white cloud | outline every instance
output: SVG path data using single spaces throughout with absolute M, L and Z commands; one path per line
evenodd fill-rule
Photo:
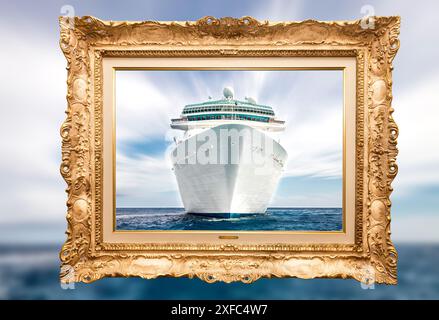
M 7 45 L 0 50 L 0 57 L 2 74 L 0 81 L 1 110 L 0 125 L 0 146 L 2 153 L 0 160 L 0 186 L 2 202 L 0 221 L 19 220 L 25 219 L 43 221 L 52 219 L 58 215 L 62 216 L 65 211 L 65 185 L 59 173 L 60 155 L 61 155 L 59 129 L 64 118 L 66 85 L 65 61 L 56 42 L 52 42 L 42 33 L 33 33 L 26 29 L 28 36 L 24 42 L 22 32 L 1 25 L 0 30 L 8 30 L 1 33 L 1 37 Z
M 439 222 L 439 216 L 436 214 L 431 214 L 431 215 L 424 213 L 423 215 L 409 216 L 394 216 L 391 223 L 392 239 L 395 242 L 408 242 L 412 243 L 423 242 L 439 242 L 439 234 L 438 230 Z
M 29 10 L 24 10 L 28 24 L 19 24 L 10 29 L 14 16 L 0 24 L 0 36 L 5 44 L 0 51 L 0 61 L 2 73 L 0 80 L 1 111 L 0 124 L 0 146 L 2 153 L 0 160 L 0 187 L 2 208 L 0 221 L 55 221 L 64 226 L 65 214 L 65 184 L 59 174 L 60 152 L 59 128 L 64 118 L 66 85 L 65 61 L 58 46 L 58 33 L 52 30 L 57 29 L 55 19 L 52 25 L 45 25 Z M 438 146 L 439 126 L 438 89 L 439 77 L 434 63 L 439 47 L 434 45 L 437 2 L 432 1 L 415 9 L 409 2 L 381 2 L 376 4 L 378 15 L 402 14 L 401 49 L 395 61 L 394 82 L 394 97 L 395 117 L 400 129 L 399 145 L 400 153 L 398 157 L 399 173 L 394 183 L 395 189 L 394 196 L 409 196 L 414 188 L 438 184 L 439 150 Z M 412 218 L 404 220 L 394 216 L 392 231 L 397 240 L 418 238 L 437 239 L 439 222 L 433 215 L 427 216 L 423 210 Z M 275 1 L 252 5 L 255 10 L 251 15 L 261 19 L 286 20 L 310 18 L 320 18 L 307 9 L 313 9 L 314 4 L 305 5 L 295 2 Z M 325 13 L 329 16 L 355 17 L 360 15 L 359 4 L 352 9 L 340 10 L 339 6 Z M 140 136 L 150 128 L 154 132 L 165 130 L 164 114 L 156 116 L 162 123 L 157 127 L 144 128 L 140 131 L 127 132 L 127 136 Z M 203 83 L 197 85 L 196 100 L 217 94 L 217 91 L 205 93 Z M 94 10 L 117 18 L 118 13 Z M 304 134 L 306 128 L 297 129 L 297 134 Z M 154 95 L 156 101 L 163 101 L 161 95 Z M 303 174 L 306 169 L 296 164 Z M 156 125 L 159 120 L 144 125 Z M 139 159 L 139 165 L 145 163 L 144 159 Z M 424 201 L 420 197 L 412 201 Z M 155 161 L 147 161 L 153 166 Z M 175 95 L 167 94 L 167 98 Z
M 439 126 L 437 123 L 439 119 L 439 76 L 437 75 L 414 84 L 408 91 L 396 91 L 394 95 L 393 106 L 395 110 L 394 115 L 395 120 L 399 127 L 398 147 L 400 151 L 397 160 L 399 171 L 394 183 L 395 189 L 395 195 L 406 195 L 415 189 L 424 186 L 439 185 Z
M 296 119 L 287 129 L 281 140 L 289 155 L 288 167 L 285 170 L 285 176 L 300 176 L 307 175 L 319 177 L 341 177 L 342 165 L 342 102 L 338 106 L 333 108 L 328 108 L 328 112 L 322 112 L 309 121 L 300 119 Z
M 152 157 L 145 155 L 131 157 L 121 154 L 117 154 L 117 157 L 116 192 L 118 196 L 117 203 L 117 207 L 131 207 L 135 206 L 139 207 L 170 206 L 180 206 L 181 204 L 178 198 L 174 192 L 177 188 L 175 178 L 171 169 L 171 164 L 165 156 L 161 157 Z
M 303 16 L 304 2 L 302 1 L 288 1 L 276 0 L 272 0 L 268 2 L 263 2 L 262 1 L 263 5 L 256 5 L 253 9 L 250 15 L 256 18 L 261 20 L 282 21 L 300 20 Z
M 292 193 L 287 196 L 275 195 L 272 200 L 273 206 L 278 207 L 329 207 L 341 207 L 341 192 L 335 191 L 321 193 L 323 192 L 311 192 L 304 194 L 298 194 Z
M 310 73 L 298 72 L 212 72 L 207 76 L 202 72 L 190 72 L 161 74 L 137 71 L 118 73 L 116 83 L 117 97 L 116 110 L 118 146 L 128 143 L 140 143 L 157 139 L 168 139 L 177 131 L 169 129 L 170 118 L 180 113 L 185 104 L 206 101 L 209 94 L 218 99 L 224 85 L 232 85 L 235 89 L 235 98 L 243 100 L 245 96 L 255 97 L 259 103 L 271 105 L 280 119 L 286 120 L 286 130 L 281 136 L 281 142 L 289 154 L 289 162 L 284 176 L 310 176 L 326 178 L 341 178 L 342 160 L 342 78 L 341 73 L 315 72 Z M 171 165 L 163 162 L 164 154 L 152 155 L 148 149 L 144 155 L 139 156 L 139 152 L 129 152 L 119 146 L 117 154 L 117 183 L 118 191 L 125 196 L 119 198 L 124 203 L 129 204 L 131 199 L 137 203 L 143 194 L 143 204 L 148 205 L 148 199 L 154 198 L 150 194 L 157 196 L 158 191 L 166 187 L 168 191 L 176 191 L 175 177 L 171 172 Z M 308 87 L 312 84 L 318 87 L 318 91 L 310 92 Z
M 151 139 L 155 137 L 161 137 L 169 127 L 170 120 L 169 116 L 175 107 L 167 92 L 159 89 L 157 85 L 146 79 L 143 73 L 135 71 L 130 73 L 124 72 L 118 72 L 116 78 L 116 120 L 117 126 L 116 131 L 118 141 L 134 141 L 144 139 Z

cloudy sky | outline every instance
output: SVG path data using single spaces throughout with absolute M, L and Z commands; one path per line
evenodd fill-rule
M 3 42 L 0 52 L 1 75 L 0 80 L 1 113 L 0 122 L 0 149 L 2 153 L 0 160 L 0 190 L 1 194 L 0 241 L 53 241 L 58 243 L 64 239 L 63 230 L 65 223 L 65 184 L 59 175 L 60 149 L 59 127 L 65 116 L 66 62 L 58 46 L 59 32 L 57 17 L 67 11 L 77 15 L 91 15 L 110 20 L 195 20 L 205 15 L 238 17 L 248 15 L 264 20 L 300 20 L 312 18 L 322 20 L 341 20 L 361 18 L 366 9 L 372 8 L 375 15 L 398 15 L 402 16 L 401 47 L 394 62 L 394 116 L 400 128 L 398 143 L 400 153 L 398 157 L 399 173 L 393 184 L 395 190 L 392 196 L 392 234 L 396 241 L 439 241 L 439 79 L 437 17 L 439 2 L 433 0 L 420 2 L 383 0 L 377 1 L 292 1 L 286 0 L 200 1 L 136 1 L 128 0 L 111 3 L 107 1 L 9 1 L 1 0 L 0 36 Z M 44 232 L 44 240 L 41 231 L 46 229 L 51 231 Z M 38 224 L 38 229 L 31 227 Z
M 342 174 L 342 142 L 343 76 L 342 71 L 118 71 L 116 77 L 116 159 L 116 171 L 117 207 L 131 207 L 182 206 L 178 193 L 175 179 L 165 153 L 173 146 L 173 138 L 177 133 L 169 127 L 170 119 L 179 117 L 184 105 L 207 101 L 209 96 L 214 100 L 222 99 L 222 89 L 227 86 L 234 88 L 236 99 L 244 101 L 246 97 L 252 97 L 262 104 L 272 106 L 278 119 L 286 121 L 286 130 L 278 136 L 289 157 L 280 185 L 269 206 L 298 206 L 341 207 Z

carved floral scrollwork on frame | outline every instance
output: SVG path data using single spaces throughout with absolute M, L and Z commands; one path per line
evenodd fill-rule
M 178 276 L 197 277 L 208 282 L 223 281 L 227 282 L 238 281 L 249 283 L 262 277 L 339 278 L 352 278 L 362 281 L 372 271 L 376 282 L 393 284 L 397 282 L 397 254 L 390 238 L 390 205 L 391 184 L 398 170 L 396 162 L 398 128 L 392 117 L 392 62 L 399 47 L 400 17 L 374 17 L 374 29 L 363 29 L 360 21 L 343 21 L 325 22 L 310 20 L 299 22 L 277 22 L 259 21 L 251 17 L 235 18 L 205 17 L 193 22 L 160 22 L 154 21 L 132 22 L 103 21 L 93 17 L 76 17 L 72 19 L 60 18 L 61 33 L 60 46 L 67 60 L 67 103 L 66 118 L 61 127 L 62 149 L 62 161 L 60 171 L 67 184 L 67 239 L 60 252 L 62 266 L 61 281 L 68 282 L 73 269 L 73 281 L 91 282 L 107 276 L 137 276 L 148 279 L 163 276 Z M 338 56 L 353 55 L 357 58 L 356 207 L 355 245 L 329 244 L 306 244 L 292 245 L 278 244 L 256 245 L 236 244 L 232 245 L 198 244 L 111 244 L 102 242 L 102 225 L 100 217 L 102 210 L 102 96 L 101 62 L 105 55 L 119 56 L 298 56 Z

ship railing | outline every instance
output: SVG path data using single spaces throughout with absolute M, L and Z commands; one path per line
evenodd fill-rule
M 187 119 L 185 118 L 178 118 L 174 119 L 171 119 L 171 122 L 174 123 L 182 123 L 187 121 Z
M 269 119 L 269 123 L 284 124 L 285 124 L 285 121 L 272 119 Z

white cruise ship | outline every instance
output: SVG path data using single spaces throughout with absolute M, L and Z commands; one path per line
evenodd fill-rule
M 267 207 L 278 184 L 282 171 L 287 159 L 287 153 L 276 139 L 276 132 L 284 131 L 284 121 L 277 120 L 271 107 L 259 104 L 252 98 L 245 98 L 245 101 L 235 100 L 232 88 L 226 87 L 223 92 L 224 98 L 217 100 L 210 99 L 206 102 L 186 105 L 179 119 L 172 119 L 171 128 L 184 131 L 183 139 L 175 141 L 176 146 L 171 155 L 173 167 L 183 204 L 187 213 L 211 216 L 235 217 L 246 214 L 262 214 L 266 212 Z

